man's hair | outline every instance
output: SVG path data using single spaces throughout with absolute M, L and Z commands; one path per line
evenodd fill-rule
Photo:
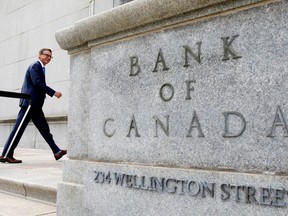
M 48 48 L 42 48 L 39 52 L 39 54 L 43 54 L 44 51 L 48 51 L 52 53 L 52 50 Z

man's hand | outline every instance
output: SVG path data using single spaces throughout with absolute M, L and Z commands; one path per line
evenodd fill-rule
M 55 96 L 58 98 L 59 98 L 63 95 L 61 94 L 63 93 L 59 92 L 56 91 L 54 95 Z

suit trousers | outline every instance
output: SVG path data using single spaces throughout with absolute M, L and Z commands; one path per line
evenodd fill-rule
M 29 107 L 23 106 L 22 106 L 20 110 L 14 126 L 5 144 L 2 154 L 4 157 L 11 144 L 11 147 L 7 156 L 8 157 L 13 157 L 15 148 L 16 148 L 30 120 L 31 120 L 37 128 L 40 133 L 45 140 L 47 142 L 51 149 L 54 154 L 58 153 L 60 150 L 59 148 L 54 141 L 53 136 L 50 132 L 50 129 L 46 119 L 43 112 L 42 108 L 35 108 L 32 106 L 22 124 L 21 127 L 18 132 L 16 137 L 12 144 L 11 142 L 28 108 Z

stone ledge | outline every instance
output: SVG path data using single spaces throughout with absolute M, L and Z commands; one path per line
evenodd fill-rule
M 192 211 L 194 215 L 203 215 L 204 209 L 209 205 L 209 213 L 213 213 L 216 215 L 239 215 L 239 211 L 243 215 L 286 215 L 288 197 L 286 192 L 288 184 L 287 178 L 281 176 L 248 174 L 185 169 L 139 166 L 119 164 L 88 163 L 82 165 L 84 170 L 83 180 L 84 184 L 83 193 L 85 193 L 84 206 L 93 211 L 88 215 L 98 215 L 99 212 L 106 215 L 112 214 L 117 211 L 117 215 L 155 215 L 161 216 L 168 215 L 189 215 Z M 62 201 L 70 195 L 69 199 L 76 199 L 69 194 L 74 188 L 71 183 L 61 184 L 66 190 L 62 192 Z M 253 191 L 253 199 L 247 199 L 248 191 Z M 147 208 L 147 204 L 142 200 L 149 200 L 149 208 Z M 281 198 L 276 199 L 277 193 L 282 194 Z M 177 208 L 169 207 L 175 205 L 172 203 L 177 203 Z M 159 205 L 160 201 L 169 205 Z M 73 200 L 69 205 L 73 203 L 78 203 Z M 97 203 L 97 207 L 95 209 L 95 203 Z M 180 214 L 178 209 L 182 209 Z
M 56 39 L 62 49 L 70 49 L 74 47 L 82 45 L 91 40 L 109 35 L 125 30 L 134 28 L 146 24 L 190 11 L 227 1 L 228 0 L 212 0 L 208 1 L 200 0 L 191 1 L 181 0 L 168 1 L 160 0 L 138 0 L 107 11 L 94 16 L 92 16 L 77 22 L 75 24 L 56 33 Z
M 221 12 L 238 8 L 247 9 L 246 6 L 254 7 L 258 5 L 255 3 L 266 4 L 277 1 L 279 0 L 240 0 L 236 1 L 222 0 L 212 0 L 208 1 L 198 0 L 191 1 L 183 0 L 168 1 L 162 0 L 137 0 L 90 17 L 84 19 L 77 22 L 73 25 L 58 31 L 55 36 L 58 43 L 62 49 L 67 50 L 72 53 L 87 49 L 92 46 L 118 40 L 127 37 L 154 30 L 164 26 L 174 25 L 204 17 L 208 18 L 211 15 L 219 16 Z M 109 37 L 117 35 L 116 39 Z M 147 28 L 147 25 L 152 25 L 152 27 Z M 170 22 L 169 19 L 176 19 Z M 182 16 L 186 18 L 178 19 Z M 192 17 L 190 13 L 194 13 Z M 156 22 L 161 22 L 160 25 Z
M 57 193 L 57 189 L 55 188 L 38 185 L 30 184 L 16 181 L 8 179 L 1 179 L 0 177 L 0 191 L 6 192 L 7 193 L 14 194 L 25 197 L 26 198 L 39 200 L 40 201 L 49 203 L 55 205 L 56 203 Z
M 68 116 L 49 116 L 51 117 L 46 117 L 46 120 L 49 122 L 67 122 L 68 120 Z M 0 120 L 0 124 L 8 124 L 15 123 L 16 121 L 16 119 L 14 118 L 10 118 L 12 119 L 6 119 Z

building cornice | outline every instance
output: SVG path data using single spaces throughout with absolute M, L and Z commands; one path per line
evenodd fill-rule
M 55 36 L 58 43 L 62 49 L 67 50 L 71 53 L 78 52 L 82 50 L 89 49 L 90 47 L 108 43 L 122 39 L 144 34 L 152 31 L 163 30 L 163 26 L 169 28 L 179 24 L 193 21 L 197 21 L 210 18 L 214 16 L 219 16 L 224 13 L 247 9 L 261 5 L 278 1 L 276 0 L 175 0 L 171 1 L 165 0 L 136 0 L 101 13 L 78 21 L 73 25 L 58 31 Z

